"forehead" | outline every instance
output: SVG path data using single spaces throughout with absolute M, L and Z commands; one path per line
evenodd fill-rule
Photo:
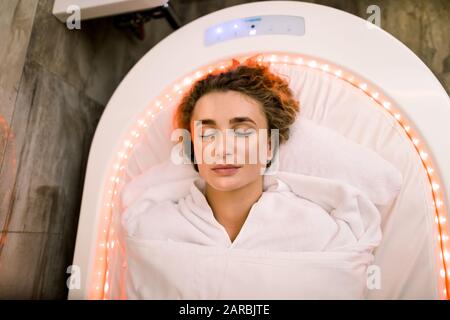
M 255 121 L 259 125 L 264 126 L 266 123 L 266 117 L 263 111 L 263 108 L 259 102 L 242 93 L 230 90 L 225 92 L 211 92 L 201 97 L 196 104 L 191 119 L 192 121 L 200 119 L 212 119 L 219 123 L 227 122 L 231 119 L 237 117 L 248 117 Z

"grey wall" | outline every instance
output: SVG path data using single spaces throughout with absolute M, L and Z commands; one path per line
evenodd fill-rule
M 0 273 L 0 298 L 45 299 L 65 299 L 67 294 L 65 283 L 67 266 L 71 264 L 85 171 L 90 144 L 97 124 L 106 103 L 121 80 L 135 63 L 154 45 L 173 31 L 164 19 L 150 21 L 145 27 L 147 36 L 144 41 L 137 40 L 130 33 L 115 29 L 110 18 L 82 22 L 82 29 L 70 31 L 51 14 L 53 0 L 0 0 Z M 450 93 L 450 25 L 448 21 L 450 14 L 450 2 L 445 0 L 419 1 L 408 0 L 378 1 L 335 0 L 314 2 L 334 7 L 367 18 L 366 9 L 370 4 L 378 4 L 382 11 L 382 27 L 411 48 L 434 72 L 446 89 Z M 246 1 L 172 0 L 172 4 L 183 25 L 202 15 Z

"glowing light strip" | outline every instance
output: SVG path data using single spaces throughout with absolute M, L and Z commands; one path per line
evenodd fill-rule
M 114 229 L 110 224 L 112 220 L 112 211 L 117 200 L 116 197 L 119 192 L 124 179 L 124 169 L 131 153 L 151 121 L 167 106 L 175 100 L 198 79 L 209 73 L 219 70 L 224 70 L 232 64 L 231 58 L 194 71 L 192 74 L 179 80 L 167 90 L 161 94 L 157 100 L 149 106 L 129 131 L 127 136 L 121 144 L 115 161 L 111 169 L 104 199 L 104 205 L 100 214 L 98 238 L 97 240 L 93 276 L 89 290 L 89 299 L 108 299 L 111 288 L 109 276 L 109 261 L 110 252 L 118 240 L 114 234 Z M 416 150 L 426 171 L 430 186 L 435 212 L 435 219 L 438 233 L 437 244 L 440 253 L 439 264 L 442 290 L 439 295 L 448 300 L 450 283 L 449 277 L 450 271 L 449 235 L 447 229 L 447 213 L 444 205 L 442 188 L 431 161 L 429 154 L 416 133 L 393 104 L 377 90 L 366 82 L 358 79 L 350 73 L 329 63 L 323 63 L 309 57 L 293 54 L 264 53 L 257 56 L 257 61 L 261 63 L 267 61 L 274 64 L 295 65 L 301 65 L 322 71 L 345 81 L 361 90 L 391 115 L 404 131 Z M 250 56 L 240 57 L 241 61 Z

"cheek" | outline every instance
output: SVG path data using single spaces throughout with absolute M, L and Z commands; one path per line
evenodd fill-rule
M 214 154 L 215 154 L 214 147 L 214 143 L 206 141 L 197 141 L 194 145 L 194 152 L 196 161 L 200 172 L 201 168 L 206 168 L 206 167 L 214 164 L 215 163 L 215 159 Z
M 205 147 L 206 147 L 208 143 L 198 138 L 196 138 L 196 139 L 193 143 L 193 150 L 195 154 L 196 159 L 199 160 L 200 158 L 204 153 Z
M 257 137 L 259 138 L 253 138 L 247 139 L 247 140 L 245 144 L 245 150 L 244 152 L 246 156 L 247 162 L 246 163 L 250 164 L 261 165 L 261 164 L 265 165 L 267 156 L 268 146 L 267 139 L 261 138 Z M 257 160 L 250 161 L 248 161 L 252 159 L 256 159 Z

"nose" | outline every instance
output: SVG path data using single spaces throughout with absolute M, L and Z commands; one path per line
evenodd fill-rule
M 234 147 L 234 135 L 232 134 L 232 130 L 228 130 L 228 134 L 222 131 L 217 135 L 214 144 L 214 146 L 216 161 L 220 161 L 226 163 L 233 163 Z

